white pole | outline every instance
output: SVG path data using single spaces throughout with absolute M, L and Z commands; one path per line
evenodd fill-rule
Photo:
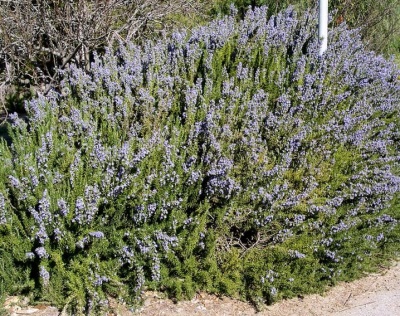
M 319 0 L 319 31 L 320 45 L 320 49 L 319 54 L 320 56 L 326 51 L 328 42 L 328 0 Z

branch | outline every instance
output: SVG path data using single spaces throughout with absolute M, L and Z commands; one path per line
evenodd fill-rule
M 82 46 L 82 43 L 79 43 L 75 49 L 68 57 L 63 60 L 63 64 L 58 68 L 57 69 L 55 73 L 51 79 L 49 84 L 44 93 L 44 95 L 48 95 L 47 94 L 50 90 L 52 88 L 52 84 L 55 80 L 58 75 L 60 70 L 64 69 L 65 66 L 70 62 L 72 58 L 74 58 L 77 53 Z

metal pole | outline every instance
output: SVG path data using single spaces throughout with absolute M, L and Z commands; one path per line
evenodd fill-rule
M 319 0 L 319 31 L 320 45 L 320 49 L 319 54 L 320 56 L 326 51 L 328 42 L 328 0 Z

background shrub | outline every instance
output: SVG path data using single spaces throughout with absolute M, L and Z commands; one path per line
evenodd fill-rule
M 59 72 L 71 63 L 78 65 L 83 68 L 89 68 L 93 51 L 102 52 L 106 46 L 113 47 L 121 41 L 140 41 L 149 36 L 153 36 L 161 29 L 168 31 L 174 24 L 171 15 L 188 15 L 192 14 L 200 9 L 202 1 L 186 0 L 163 1 L 155 0 L 134 0 L 130 1 L 120 0 L 98 1 L 89 0 L 83 1 L 37 0 L 11 0 L 2 2 L 0 9 L 0 104 L 12 112 L 15 100 L 6 98 L 12 95 L 14 99 L 23 96 L 29 98 L 28 92 L 46 94 L 51 87 L 57 87 L 60 79 Z
M 400 56 L 400 0 L 391 0 L 379 2 L 371 0 L 330 0 L 329 5 L 330 12 L 333 16 L 332 23 L 335 26 L 345 22 L 352 28 L 361 28 L 361 34 L 365 43 L 367 43 L 369 49 L 374 50 L 387 56 L 393 54 Z M 212 14 L 225 14 L 229 13 L 229 7 L 233 3 L 238 9 L 242 17 L 250 6 L 253 8 L 258 6 L 265 5 L 268 7 L 268 14 L 273 15 L 284 9 L 289 5 L 293 5 L 302 10 L 318 6 L 318 1 L 310 0 L 285 0 L 281 1 L 265 0 L 219 0 L 214 2 L 211 10 Z
M 268 18 L 290 5 L 295 5 L 299 11 L 315 7 L 319 1 L 303 0 L 280 1 L 262 0 L 198 0 L 182 1 L 137 0 L 133 1 L 115 0 L 105 2 L 91 1 L 40 1 L 20 0 L 4 2 L 0 9 L 0 116 L 19 108 L 20 100 L 26 100 L 40 93 L 46 94 L 53 87 L 58 87 L 60 78 L 59 71 L 72 63 L 78 64 L 82 67 L 89 68 L 93 52 L 103 52 L 106 46 L 115 48 L 119 41 L 134 41 L 138 44 L 147 38 L 160 38 L 162 34 L 170 33 L 176 26 L 190 28 L 205 23 L 222 14 L 229 14 L 230 5 L 234 4 L 239 12 L 238 17 L 243 18 L 248 8 L 264 5 L 268 6 Z M 333 16 L 332 25 L 337 25 L 345 21 L 352 27 L 362 27 L 361 33 L 369 48 L 387 56 L 395 54 L 399 63 L 400 50 L 400 0 L 390 0 L 377 3 L 371 0 L 333 0 L 328 2 Z
M 364 48 L 358 32 L 341 25 L 330 32 L 331 43 L 326 54 L 319 58 L 315 11 L 307 11 L 300 16 L 291 8 L 269 18 L 266 6 L 248 11 L 241 22 L 232 15 L 186 32 L 177 32 L 165 40 L 147 41 L 141 46 L 123 44 L 116 50 L 107 50 L 102 57 L 95 55 L 90 72 L 72 65 L 65 74 L 61 89 L 26 103 L 27 122 L 12 114 L 11 144 L 0 143 L 0 236 L 1 294 L 31 292 L 34 299 L 46 300 L 62 308 L 69 301 L 71 312 L 91 314 L 107 307 L 109 295 L 136 304 L 143 289 L 166 290 L 176 298 L 190 297 L 198 290 L 244 297 L 257 304 L 270 303 L 279 298 L 318 291 L 338 280 L 349 280 L 398 252 L 399 232 L 399 71 L 393 63 Z

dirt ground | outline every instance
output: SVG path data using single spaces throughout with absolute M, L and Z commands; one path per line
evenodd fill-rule
M 393 316 L 400 315 L 400 261 L 389 268 L 382 268 L 381 273 L 373 274 L 353 282 L 339 284 L 328 291 L 323 295 L 308 295 L 302 298 L 296 298 L 279 302 L 271 306 L 266 306 L 264 310 L 258 313 L 252 306 L 247 303 L 227 298 L 220 298 L 206 294 L 200 294 L 190 301 L 175 303 L 153 292 L 145 292 L 145 304 L 141 309 L 134 313 L 110 300 L 110 306 L 115 312 L 106 316 L 192 316 L 196 315 L 219 316 L 246 316 L 250 315 L 269 316 L 311 316 L 315 315 L 322 316 L 328 315 L 341 316 Z M 27 306 L 22 298 L 8 297 L 4 306 L 11 316 L 27 315 L 40 316 L 65 316 L 63 312 L 48 306 Z

